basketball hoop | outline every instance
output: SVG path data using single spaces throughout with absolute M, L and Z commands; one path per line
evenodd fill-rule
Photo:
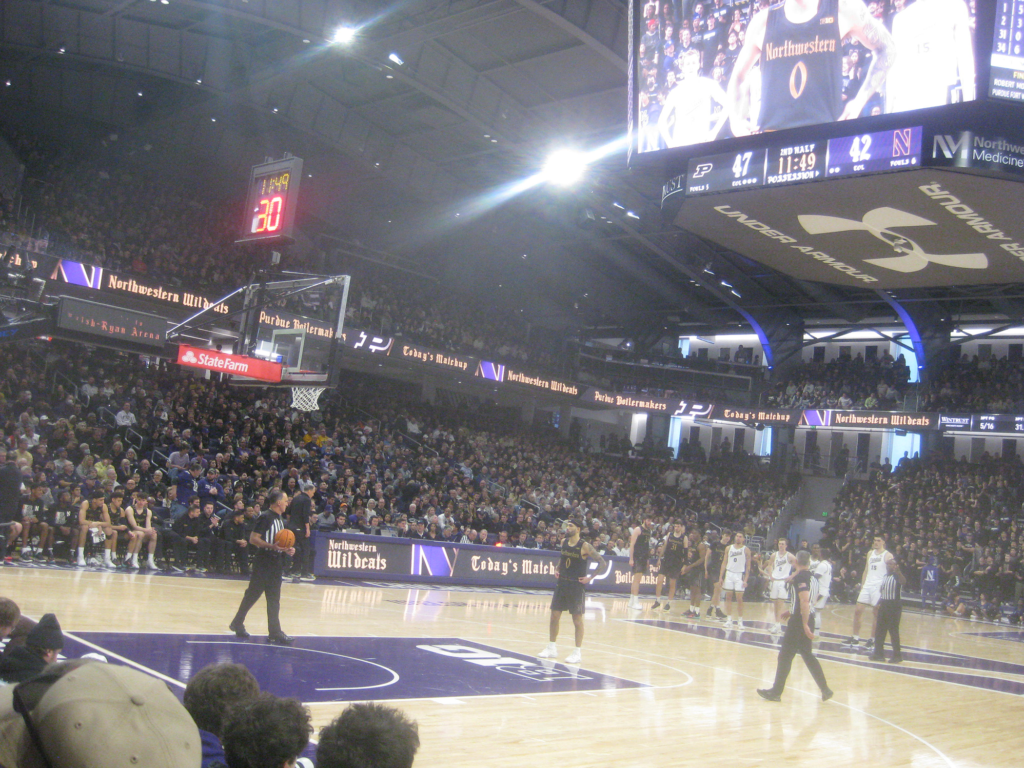
M 292 386 L 292 407 L 305 412 L 319 411 L 318 398 L 327 387 L 305 386 Z

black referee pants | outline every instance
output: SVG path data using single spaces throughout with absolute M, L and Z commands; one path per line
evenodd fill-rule
M 880 600 L 876 627 L 874 652 L 877 656 L 882 654 L 886 635 L 889 634 L 891 641 L 894 657 L 901 657 L 901 647 L 899 627 L 902 613 L 902 600 Z
M 243 625 L 248 612 L 263 594 L 266 598 L 269 636 L 274 637 L 283 635 L 279 619 L 280 599 L 283 570 L 281 557 L 274 555 L 272 559 L 257 555 L 254 559 L 252 574 L 238 610 L 231 624 L 233 626 Z
M 800 655 L 817 685 L 823 693 L 828 690 L 827 682 L 822 668 L 819 661 L 813 656 L 811 641 L 804 632 L 802 620 L 794 615 L 789 620 L 782 640 L 775 681 L 771 689 L 774 694 L 781 695 L 784 690 L 795 656 Z M 809 626 L 813 626 L 813 613 L 809 619 Z

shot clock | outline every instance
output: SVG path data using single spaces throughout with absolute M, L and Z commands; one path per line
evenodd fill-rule
M 302 172 L 303 160 L 296 157 L 287 158 L 252 167 L 243 222 L 242 236 L 237 243 L 253 243 L 258 242 L 277 243 L 291 240 Z

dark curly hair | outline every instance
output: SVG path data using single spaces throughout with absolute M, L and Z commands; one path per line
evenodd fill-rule
M 353 704 L 320 732 L 316 761 L 318 768 L 411 768 L 420 743 L 417 724 L 397 709 L 379 704 Z
M 224 723 L 221 740 L 229 768 L 277 768 L 296 759 L 306 747 L 313 730 L 310 721 L 310 714 L 300 701 L 292 698 L 279 698 L 263 692 L 257 699 L 241 703 L 229 711 Z
M 199 728 L 219 736 L 229 709 L 243 702 L 257 698 L 260 693 L 259 684 L 249 670 L 241 664 L 225 663 L 217 663 L 206 666 L 191 678 L 184 692 L 183 704 Z

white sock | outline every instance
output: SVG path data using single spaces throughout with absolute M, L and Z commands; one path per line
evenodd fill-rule
M 109 549 L 104 549 L 104 565 L 108 565 L 112 563 L 111 557 Z
M 83 560 L 84 558 L 84 547 L 79 547 L 77 550 L 77 555 L 79 560 Z
M 134 553 L 131 557 L 131 562 L 133 566 L 137 567 L 139 566 L 138 557 L 138 553 Z
M 147 559 L 147 566 L 150 568 L 155 570 L 157 566 L 154 559 L 154 554 L 150 553 Z

